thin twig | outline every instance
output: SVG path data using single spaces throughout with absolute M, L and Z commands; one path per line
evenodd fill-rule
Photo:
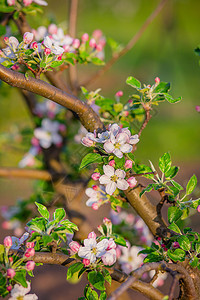
M 152 116 L 151 115 L 149 110 L 145 110 L 145 118 L 143 123 L 138 133 L 139 138 L 140 137 L 142 132 L 146 127 Z
M 104 67 L 103 67 L 95 74 L 89 79 L 81 84 L 83 86 L 87 86 L 92 84 L 109 69 L 110 69 L 115 62 L 121 57 L 127 53 L 131 48 L 133 48 L 142 35 L 151 23 L 156 17 L 160 12 L 168 0 L 161 0 L 160 2 L 153 12 L 146 20 L 142 26 L 139 30 L 133 37 L 129 42 L 121 51 L 116 54 L 106 63 Z
M 11 168 L 5 167 L 1 167 L 0 170 L 0 177 L 7 177 L 20 178 L 33 179 L 49 181 L 51 180 L 51 175 L 49 172 L 41 170 L 37 170 L 33 169 L 34 170 L 28 169 Z

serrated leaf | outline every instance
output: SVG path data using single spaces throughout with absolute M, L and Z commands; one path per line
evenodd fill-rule
M 97 153 L 90 153 L 88 154 L 83 158 L 81 162 L 80 169 L 82 169 L 87 166 L 94 163 L 101 163 L 103 161 L 101 155 Z
M 171 167 L 171 158 L 169 153 L 164 153 L 164 154 L 159 160 L 159 167 L 162 172 L 165 173 L 169 171 Z
M 54 219 L 55 220 L 59 221 L 59 222 L 65 218 L 66 214 L 65 210 L 63 208 L 59 208 L 57 209 L 56 209 L 53 215 Z
M 105 286 L 104 285 L 105 281 L 103 275 L 99 272 L 93 271 L 88 273 L 88 280 L 94 287 L 95 288 L 101 291 L 104 291 L 105 290 Z
M 181 234 L 181 231 L 177 225 L 173 222 L 174 223 L 171 223 L 168 227 L 169 229 L 177 233 Z
M 188 195 L 192 193 L 195 188 L 197 184 L 197 179 L 195 175 L 193 175 L 190 179 L 187 185 L 186 190 L 186 195 Z
M 168 208 L 168 222 L 170 223 L 175 222 L 181 217 L 183 213 L 179 208 L 175 206 L 172 206 Z
M 182 97 L 179 97 L 175 99 L 170 95 L 166 93 L 163 93 L 164 96 L 167 101 L 172 104 L 176 103 L 182 100 Z
M 84 264 L 80 262 L 76 262 L 78 263 L 75 263 L 70 266 L 69 267 L 67 271 L 67 280 L 71 278 L 72 277 L 74 273 L 79 272 L 84 266 Z
M 136 89 L 140 89 L 141 88 L 141 84 L 140 81 L 135 78 L 131 76 L 127 78 L 126 83 Z
M 156 93 L 165 93 L 169 91 L 170 87 L 170 83 L 162 82 L 160 82 L 155 88 L 153 92 Z
M 37 202 L 35 202 L 35 203 L 38 208 L 39 213 L 46 219 L 49 219 L 49 213 L 46 207 L 43 205 Z
M 170 180 L 170 181 L 173 185 L 173 186 L 179 190 L 183 190 L 183 188 L 180 184 L 173 180 Z
M 177 240 L 180 246 L 180 248 L 182 248 L 184 250 L 189 251 L 191 247 L 191 245 L 189 239 L 185 236 L 183 235 L 177 238 L 179 239 Z
M 184 250 L 180 249 L 175 249 L 177 250 L 173 251 L 169 249 L 167 252 L 168 255 L 170 259 L 171 259 L 176 262 L 177 261 L 184 261 L 185 259 L 186 254 Z

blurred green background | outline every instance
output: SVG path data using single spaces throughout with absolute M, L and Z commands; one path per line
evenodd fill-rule
M 199 151 L 200 146 L 199 131 L 200 116 L 195 110 L 195 105 L 200 104 L 199 93 L 200 73 L 199 60 L 193 51 L 200 42 L 199 28 L 200 18 L 200 1 L 178 0 L 169 0 L 162 11 L 148 28 L 132 50 L 118 61 L 110 70 L 93 85 L 89 89 L 102 88 L 102 95 L 113 97 L 117 90 L 124 90 L 124 100 L 131 94 L 132 89 L 125 84 L 126 78 L 131 75 L 148 84 L 153 84 L 156 76 L 160 77 L 162 81 L 169 81 L 172 86 L 172 93 L 173 97 L 183 96 L 182 102 L 173 105 L 165 103 L 156 108 L 153 119 L 143 133 L 138 148 L 137 155 L 144 163 L 149 159 L 156 162 L 159 156 L 165 152 L 170 150 L 173 160 L 179 163 L 194 163 L 195 167 L 200 160 Z M 159 1 L 137 0 L 80 0 L 78 15 L 78 36 L 85 32 L 91 34 L 93 30 L 98 28 L 102 30 L 106 37 L 111 37 L 125 45 L 137 31 L 148 16 L 154 9 Z M 30 123 L 29 116 L 17 90 L 13 89 L 9 97 L 1 95 L 0 110 L 0 122 L 1 130 L 6 131 L 13 124 L 21 128 Z M 49 20 L 56 21 L 65 28 L 67 28 L 68 6 L 68 1 L 64 0 L 55 1 L 49 0 L 49 6 L 44 9 Z M 16 165 L 23 153 L 23 148 L 18 151 L 13 151 L 11 156 L 7 150 L 1 158 L 1 165 Z M 92 75 L 99 67 L 87 66 L 81 66 L 79 76 L 81 83 Z M 32 22 L 36 27 L 47 23 L 46 19 L 39 15 L 32 18 Z

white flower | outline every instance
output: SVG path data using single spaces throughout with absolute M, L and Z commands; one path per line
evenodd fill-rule
M 125 190 L 128 189 L 129 186 L 126 180 L 124 179 L 126 175 L 126 172 L 120 169 L 115 170 L 114 168 L 108 165 L 104 165 L 103 168 L 105 175 L 102 175 L 99 179 L 100 183 L 106 185 L 106 193 L 110 195 L 112 195 L 116 189 L 117 188 L 121 190 Z
M 60 134 L 58 134 L 59 128 L 60 123 L 56 121 L 52 121 L 48 119 L 43 119 L 42 123 L 42 127 L 38 128 L 35 129 L 34 132 L 35 137 L 38 139 L 41 146 L 42 147 L 46 149 L 50 147 L 53 144 L 58 145 L 62 143 L 62 138 Z
M 132 246 L 131 248 L 127 248 L 123 247 L 122 250 L 122 254 L 119 258 L 119 262 L 121 265 L 122 271 L 123 271 L 128 274 L 132 271 L 140 267 L 143 262 L 143 256 L 141 255 L 138 256 L 138 252 L 142 250 L 141 248 L 136 246 Z
M 36 41 L 40 41 L 44 39 L 44 38 L 47 34 L 47 28 L 45 26 L 41 26 L 36 29 L 38 30 L 33 30 L 33 31 L 35 38 Z
M 37 103 L 34 109 L 34 113 L 38 115 L 39 117 L 48 116 L 50 118 L 54 118 L 56 114 L 60 111 L 61 107 L 60 105 L 50 100 L 46 99 L 44 101 L 40 102 Z
M 85 129 L 86 128 L 81 125 L 78 131 L 78 132 L 74 137 L 75 142 L 77 143 L 81 143 L 82 138 L 86 137 L 84 136 L 89 132 Z
M 108 266 L 112 266 L 116 261 L 116 251 L 115 249 L 111 249 L 107 251 L 101 258 L 104 264 L 104 265 Z
M 48 37 L 50 36 L 46 36 L 44 39 L 44 43 L 45 47 L 49 48 L 53 54 L 54 53 L 56 55 L 62 55 L 64 51 L 64 49 L 53 43 L 53 41 Z
M 110 242 L 106 239 L 104 239 L 98 243 L 97 243 L 95 239 L 91 238 L 89 239 L 85 239 L 84 242 L 84 246 L 85 247 L 81 246 L 78 252 L 78 254 L 81 258 L 85 258 L 91 261 L 90 262 L 90 263 L 94 263 L 96 260 L 96 258 L 99 258 L 103 256 L 106 252 L 107 246 L 108 248 L 108 242 Z
M 36 300 L 39 298 L 35 295 L 37 294 L 31 294 L 25 295 L 30 292 L 30 282 L 27 282 L 28 287 L 26 288 L 25 288 L 18 284 L 15 284 L 14 287 L 11 292 L 11 298 L 10 296 L 9 300 L 17 300 L 21 299 L 26 300 Z
M 111 134 L 107 131 L 106 131 L 102 133 L 98 133 L 98 135 L 96 134 L 96 130 L 94 133 L 90 133 L 90 132 L 86 134 L 86 138 L 88 138 L 93 141 L 96 142 L 100 143 L 104 143 L 109 139 L 110 135 Z
M 116 124 L 113 124 L 110 128 L 110 139 L 104 144 L 104 148 L 107 153 L 114 153 L 117 157 L 121 158 L 123 157 L 123 153 L 127 153 L 131 152 L 133 148 L 132 144 L 136 144 L 139 141 L 138 136 L 138 135 L 131 136 L 131 135 L 130 131 L 126 128 L 122 129 Z
M 52 35 L 54 44 L 58 46 L 71 45 L 73 41 L 73 38 L 68 35 L 65 35 L 62 28 L 58 28 L 57 33 Z
M 86 203 L 87 206 L 90 207 L 95 203 L 98 203 L 100 201 L 107 201 L 108 199 L 108 198 L 105 192 L 105 188 L 104 187 L 100 185 L 97 190 L 95 190 L 92 188 L 87 188 L 85 192 L 86 194 L 89 198 Z

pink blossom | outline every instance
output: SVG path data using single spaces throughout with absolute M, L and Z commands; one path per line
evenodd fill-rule
M 51 50 L 49 48 L 45 48 L 44 50 L 44 54 L 47 56 L 51 54 Z
M 127 169 L 132 168 L 132 164 L 133 164 L 131 160 L 127 160 L 125 163 L 125 168 Z
M 100 37 L 99 44 L 103 47 L 104 47 L 106 43 L 106 40 L 103 36 L 101 39 Z
M 69 243 L 69 246 L 71 250 L 75 253 L 77 253 L 80 247 L 79 243 L 75 241 L 73 241 Z
M 133 188 L 136 186 L 137 182 L 138 181 L 134 178 L 136 177 L 130 177 L 130 179 L 129 177 L 127 181 L 130 187 Z
M 109 163 L 110 166 L 114 167 L 115 165 L 115 161 L 113 160 L 112 159 Z
M 98 203 L 93 203 L 91 207 L 92 207 L 93 210 L 98 210 L 99 206 Z
M 9 262 L 12 263 L 13 261 L 13 257 L 9 257 Z
M 98 40 L 99 39 L 101 38 L 103 33 L 102 32 L 100 29 L 98 29 L 94 30 L 94 32 L 92 34 L 93 37 Z
M 29 32 L 25 32 L 27 33 L 24 33 L 23 38 L 24 43 L 26 44 L 30 44 L 32 41 L 34 36 L 33 33 Z
M 200 205 L 198 205 L 197 210 L 200 214 Z
M 94 38 L 92 38 L 91 40 L 90 38 L 89 45 L 91 48 L 95 48 L 96 46 L 96 42 Z
M 106 217 L 104 217 L 103 222 L 105 224 L 111 223 L 111 220 Z
M 62 55 L 59 55 L 57 58 L 58 61 L 61 61 L 62 59 Z
M 155 83 L 158 84 L 160 83 L 160 78 L 158 77 L 155 78 Z
M 65 54 L 67 51 L 68 53 L 70 49 L 70 45 L 64 45 L 63 47 Z
M 48 31 L 51 35 L 56 34 L 57 34 L 58 29 L 56 25 L 54 24 L 50 24 L 48 27 Z
M 35 251 L 34 248 L 28 248 L 25 253 L 24 256 L 28 258 L 34 256 L 35 255 Z
M 119 91 L 114 95 L 117 97 L 122 97 L 123 95 L 123 91 L 119 90 L 121 91 Z
M 34 248 L 34 242 L 26 242 L 26 248 Z
M 92 179 L 96 181 L 97 180 L 100 178 L 100 173 L 96 172 L 98 173 L 93 173 L 91 177 Z
M 16 64 L 15 64 L 10 68 L 13 68 L 11 69 L 15 71 L 19 70 L 20 67 Z
M 110 249 L 112 250 L 107 251 L 101 258 L 104 264 L 104 265 L 111 266 L 116 262 L 116 253 L 115 249 Z
M 89 233 L 87 238 L 89 239 L 92 238 L 96 240 L 96 235 L 94 231 L 93 231 Z
M 8 285 L 10 286 L 7 286 L 6 290 L 7 288 L 7 292 L 8 290 L 10 292 L 12 289 L 12 285 Z
M 129 114 L 129 111 L 124 111 L 123 114 L 126 118 Z
M 85 42 L 89 40 L 89 35 L 86 33 L 84 33 L 81 38 L 83 43 L 84 42 Z
M 7 43 L 9 42 L 9 38 L 8 37 L 4 37 L 4 43 L 8 44 Z
M 30 47 L 30 48 L 35 50 L 38 49 L 38 46 L 37 42 L 33 42 Z
M 15 0 L 7 0 L 7 4 L 10 6 L 15 5 Z
M 78 39 L 74 39 L 72 45 L 75 49 L 78 49 L 80 45 L 80 40 Z
M 112 238 L 110 239 L 109 240 L 108 246 L 106 250 L 116 249 L 116 244 Z
M 195 108 L 197 112 L 200 112 L 200 106 L 199 105 L 195 107 Z
M 84 258 L 82 262 L 83 262 L 84 266 L 84 267 L 88 267 L 90 264 L 90 260 L 85 258 Z
M 23 0 L 23 2 L 25 6 L 29 6 L 32 2 L 32 0 Z
M 8 236 L 4 238 L 4 245 L 6 248 L 10 248 L 12 245 L 12 238 L 9 236 Z
M 96 46 L 96 50 L 99 52 L 101 52 L 103 50 L 103 46 L 101 44 L 97 44 Z
M 87 137 L 83 137 L 81 142 L 84 146 L 89 147 L 91 147 L 95 145 L 95 142 L 93 141 Z
M 7 277 L 10 277 L 12 279 L 15 275 L 16 274 L 15 270 L 10 268 L 11 269 L 7 269 Z
M 93 190 L 97 191 L 99 187 L 97 185 L 93 185 L 92 188 Z
M 35 266 L 35 262 L 33 261 L 28 261 L 26 264 L 26 270 L 28 271 L 30 271 L 34 270 Z

